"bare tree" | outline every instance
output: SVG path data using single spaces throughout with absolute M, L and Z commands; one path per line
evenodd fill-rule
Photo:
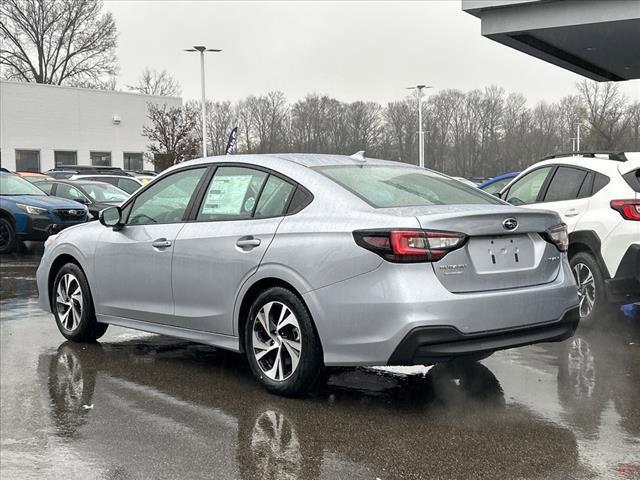
M 269 92 L 266 96 L 256 97 L 249 97 L 247 103 L 252 119 L 258 144 L 258 153 L 269 153 L 286 151 L 287 131 L 288 131 L 289 109 L 285 98 L 283 92 Z
M 233 125 L 234 112 L 230 101 L 224 101 L 222 102 L 207 102 L 207 115 L 208 149 L 209 153 L 213 155 L 221 155 L 225 154 L 229 133 L 235 125 Z
M 587 140 L 591 149 L 609 149 L 618 148 L 624 137 L 625 132 L 633 120 L 633 110 L 628 107 L 627 100 L 620 90 L 618 85 L 614 83 L 601 83 L 584 80 L 577 84 L 577 88 L 581 95 L 586 109 L 586 119 L 590 126 L 590 133 Z
M 3 65 L 3 77 L 8 79 L 40 83 L 94 86 L 101 87 L 101 78 L 117 73 L 115 51 L 117 35 L 115 23 L 111 13 L 102 11 L 102 2 L 98 0 L 1 0 L 0 5 L 0 65 Z
M 177 81 L 165 70 L 160 71 L 152 70 L 148 67 L 146 67 L 135 85 L 128 85 L 128 89 L 143 94 L 161 96 L 179 96 L 181 93 L 181 89 Z
M 165 104 L 160 105 L 149 103 L 147 116 L 151 123 L 143 127 L 142 135 L 148 138 L 150 142 L 148 148 L 151 155 L 150 160 L 161 170 L 175 164 L 198 156 L 200 144 L 198 138 L 194 133 L 197 122 L 197 114 L 193 109 L 186 107 L 170 107 Z

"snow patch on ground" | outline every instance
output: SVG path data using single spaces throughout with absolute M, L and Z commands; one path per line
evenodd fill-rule
M 407 375 L 424 375 L 434 366 L 425 366 L 418 365 L 414 366 L 390 366 L 370 367 L 371 369 Z

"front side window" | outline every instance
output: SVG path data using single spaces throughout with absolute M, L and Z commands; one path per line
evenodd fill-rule
M 482 190 L 488 193 L 493 194 L 497 193 L 498 192 L 508 184 L 512 179 L 513 178 L 506 178 L 504 179 L 498 180 L 482 188 Z
M 56 192 L 56 196 L 64 198 L 71 200 L 78 201 L 82 202 L 88 200 L 84 194 L 79 190 L 73 186 L 65 184 L 60 183 L 57 187 Z
M 197 217 L 197 221 L 233 220 L 251 218 L 262 186 L 268 174 L 261 171 L 243 167 L 220 167 L 216 171 L 205 196 Z
M 550 202 L 572 200 L 577 199 L 578 195 L 587 175 L 586 171 L 579 169 L 567 167 L 559 167 L 554 174 L 550 182 L 544 197 L 544 202 Z
M 96 202 L 109 202 L 118 203 L 126 201 L 130 196 L 128 193 L 112 185 L 100 182 L 102 183 L 89 183 L 83 184 L 83 188 L 88 195 Z
M 415 206 L 469 204 L 501 204 L 501 201 L 474 187 L 466 185 L 461 182 L 427 170 L 421 170 L 402 167 L 370 165 L 351 165 L 345 166 L 315 167 L 321 172 L 346 189 L 357 195 L 371 205 L 377 208 Z
M 77 165 L 77 151 L 54 151 L 55 162 L 55 166 L 58 167 L 64 165 Z
M 138 171 L 143 170 L 143 153 L 129 153 L 125 152 L 123 155 L 123 161 L 124 169 L 127 170 Z
M 33 184 L 16 175 L 2 173 L 4 174 L 0 174 L 0 195 L 39 195 L 43 196 L 47 194 Z
M 111 166 L 111 152 L 90 152 L 91 165 L 95 166 Z
M 40 152 L 37 150 L 15 150 L 16 158 L 16 171 L 21 172 L 23 171 L 38 172 L 40 171 Z
M 53 188 L 54 184 L 51 182 L 37 182 L 33 184 L 35 185 L 44 192 L 49 195 L 53 194 L 52 193 Z
M 546 178 L 552 168 L 551 166 L 537 169 L 527 174 L 513 184 L 508 191 L 505 200 L 514 205 L 522 205 L 535 203 Z
M 172 223 L 178 223 L 182 221 L 187 208 L 196 188 L 204 173 L 207 168 L 195 168 L 177 172 L 162 178 L 138 196 L 135 200 L 128 216 L 127 225 L 142 225 Z

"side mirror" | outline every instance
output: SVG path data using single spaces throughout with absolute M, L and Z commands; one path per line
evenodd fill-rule
M 74 201 L 81 203 L 85 205 L 89 205 L 91 203 L 90 200 L 84 197 L 77 197 L 79 198 L 74 198 Z
M 119 207 L 115 206 L 113 207 L 109 207 L 100 211 L 98 217 L 100 223 L 107 227 L 111 227 L 115 230 L 121 228 L 121 211 Z

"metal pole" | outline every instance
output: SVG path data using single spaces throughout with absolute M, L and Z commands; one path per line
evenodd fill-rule
M 418 102 L 419 124 L 419 164 L 420 168 L 424 168 L 424 142 L 423 131 L 422 108 L 422 91 L 423 87 L 418 87 Z
M 580 151 L 580 124 L 577 124 L 577 136 L 576 140 L 577 146 L 577 151 Z
M 201 78 L 202 100 L 202 137 L 202 145 L 203 157 L 207 157 L 206 143 L 207 145 L 206 119 L 206 107 L 205 84 L 204 59 L 204 50 L 200 50 L 201 64 Z

